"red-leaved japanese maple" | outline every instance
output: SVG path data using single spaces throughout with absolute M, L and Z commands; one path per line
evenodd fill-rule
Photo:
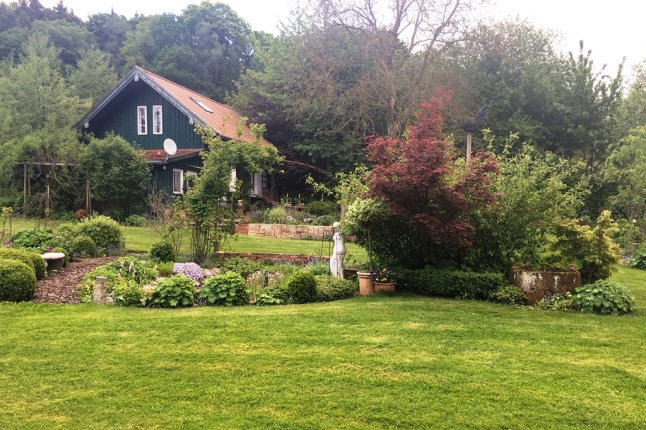
M 491 190 L 491 176 L 496 170 L 495 160 L 486 153 L 477 153 L 468 166 L 458 160 L 459 155 L 452 144 L 442 139 L 443 109 L 447 96 L 439 93 L 431 102 L 422 105 L 415 123 L 409 127 L 404 139 L 381 137 L 373 139 L 368 143 L 368 158 L 374 165 L 371 176 L 370 191 L 372 195 L 385 201 L 391 211 L 401 222 L 420 227 L 428 236 L 418 240 L 428 240 L 437 245 L 445 244 L 470 245 L 475 230 L 469 221 L 469 214 L 475 209 L 493 202 L 495 196 Z

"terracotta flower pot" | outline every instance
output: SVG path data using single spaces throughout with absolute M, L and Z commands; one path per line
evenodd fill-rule
M 375 285 L 374 280 L 370 272 L 357 272 L 357 276 L 359 280 L 359 291 L 361 296 L 374 295 L 375 293 Z
M 395 282 L 375 282 L 374 286 L 375 290 L 375 293 L 379 294 L 384 293 L 394 293 L 396 289 L 396 285 Z

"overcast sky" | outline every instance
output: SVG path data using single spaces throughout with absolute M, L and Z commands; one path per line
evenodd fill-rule
M 639 0 L 616 0 L 612 1 L 588 0 L 492 0 L 490 5 L 479 10 L 483 15 L 499 19 L 510 17 L 526 19 L 542 28 L 550 29 L 562 34 L 561 51 L 578 51 L 578 41 L 584 39 L 585 48 L 593 50 L 593 58 L 598 65 L 608 64 L 610 72 L 614 73 L 618 64 L 627 56 L 627 68 L 646 59 L 646 27 L 643 23 L 646 10 L 646 3 Z M 83 20 L 93 13 L 113 11 L 131 18 L 136 12 L 147 15 L 165 12 L 179 13 L 189 4 L 198 4 L 199 0 L 64 0 L 64 4 Z M 290 11 L 296 6 L 298 0 L 219 0 L 229 5 L 255 29 L 277 34 L 277 24 L 289 16 Z M 40 0 L 43 5 L 50 7 L 58 3 L 58 0 Z

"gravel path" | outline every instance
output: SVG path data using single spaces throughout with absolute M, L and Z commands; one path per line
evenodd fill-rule
M 98 266 L 114 261 L 118 257 L 104 257 L 100 258 L 84 259 L 68 264 L 67 268 L 60 272 L 49 276 L 42 280 L 38 281 L 34 298 L 34 302 L 39 303 L 62 303 L 75 304 L 79 303 L 76 291 L 76 286 L 85 274 Z

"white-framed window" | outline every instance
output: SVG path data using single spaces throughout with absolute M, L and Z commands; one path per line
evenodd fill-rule
M 184 182 L 183 177 L 184 179 L 184 174 L 183 170 L 179 169 L 173 169 L 173 194 L 183 194 L 183 188 Z
M 153 105 L 153 134 L 163 134 L 163 123 L 162 106 L 160 105 Z
M 147 107 L 145 106 L 138 106 L 137 109 L 137 129 L 138 135 L 146 135 L 147 133 Z

